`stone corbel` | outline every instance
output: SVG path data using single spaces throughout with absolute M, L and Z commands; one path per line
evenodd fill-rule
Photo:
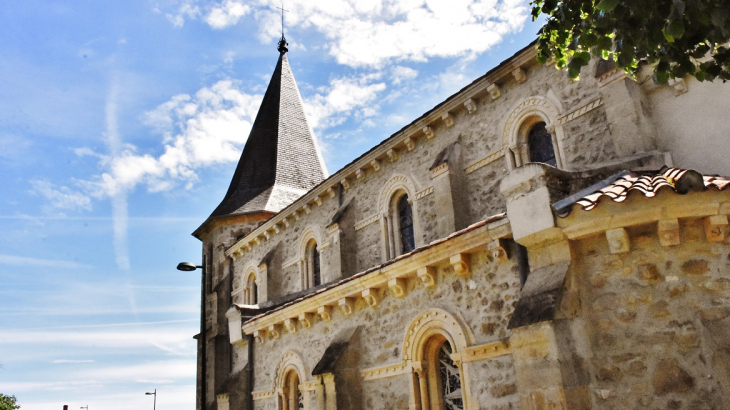
M 350 316 L 354 311 L 355 303 L 353 298 L 346 297 L 338 300 L 338 304 L 340 308 L 345 315 L 346 316 Z
M 249 243 L 245 243 L 242 247 L 242 249 L 246 251 L 250 251 L 252 249 L 250 241 Z
M 477 110 L 477 105 L 473 99 L 469 97 L 463 104 L 467 110 L 469 114 L 474 114 Z
M 242 253 L 240 248 L 238 248 L 233 251 L 232 255 L 234 259 L 235 260 L 236 260 L 242 257 Z
M 459 253 L 461 254 L 454 255 L 450 257 L 450 263 L 452 267 L 457 274 L 462 277 L 468 277 L 470 273 L 470 264 L 469 255 L 464 253 Z
M 493 100 L 497 99 L 501 96 L 501 92 L 499 86 L 495 84 L 490 84 L 487 88 L 487 90 L 490 94 Z
M 276 234 L 280 233 L 281 229 L 281 227 L 279 223 L 275 223 L 272 227 L 273 230 L 275 234 Z
M 311 212 L 311 206 L 310 208 L 309 204 L 304 204 L 302 208 L 306 214 L 310 214 Z
M 331 320 L 332 316 L 332 306 L 328 306 L 324 305 L 326 306 L 320 306 L 317 311 L 318 314 L 323 321 L 328 322 Z
M 271 232 L 270 234 L 269 230 L 267 230 L 263 232 L 263 235 L 266 240 L 269 240 L 271 237 Z
M 435 286 L 436 270 L 434 267 L 427 266 L 417 269 L 417 276 L 427 288 L 431 288 Z
M 288 228 L 290 225 L 290 218 L 291 217 L 287 216 L 282 219 L 282 223 L 283 223 L 285 228 Z
M 520 67 L 519 67 L 514 70 L 513 70 L 512 74 L 515 80 L 518 84 L 524 83 L 526 80 L 526 75 L 525 70 Z
M 343 178 L 340 182 L 340 183 L 345 190 L 349 190 L 351 186 L 348 178 Z
M 395 278 L 388 281 L 388 286 L 392 292 L 395 297 L 400 298 L 404 297 L 407 292 L 407 284 L 405 279 L 401 278 Z
M 398 154 L 396 150 L 391 148 L 387 152 L 387 154 L 391 162 L 394 162 L 398 160 Z
M 507 250 L 507 241 L 500 238 L 487 243 L 487 249 L 489 253 L 493 260 L 501 262 L 506 262 L 509 258 Z
M 422 130 L 427 139 L 432 139 L 435 135 L 432 127 L 428 126 L 424 126 Z
M 251 242 L 254 244 L 252 245 L 260 245 L 261 241 L 261 235 L 254 237 Z
M 329 196 L 329 198 L 334 198 L 336 196 L 335 191 L 332 187 L 328 187 L 326 191 L 327 196 Z
M 381 168 L 381 164 L 379 160 L 375 159 L 371 161 L 370 164 L 376 172 L 380 170 Z
M 266 329 L 258 329 L 253 332 L 253 335 L 256 343 L 264 343 L 266 340 Z
M 443 114 L 441 118 L 445 125 L 450 128 L 451 127 L 454 125 L 454 118 L 451 114 L 447 112 L 448 113 Z
M 321 196 L 317 195 L 315 198 L 315 202 L 317 205 L 318 206 L 322 206 L 323 202 L 323 198 Z
M 366 177 L 366 173 L 364 169 L 360 168 L 359 168 L 355 171 L 356 179 L 360 181 L 364 181 Z
M 704 228 L 706 236 L 706 240 L 709 242 L 722 242 L 725 238 L 725 230 L 728 225 L 728 219 L 727 215 L 715 215 L 704 218 Z
M 678 245 L 680 242 L 680 231 L 679 222 L 676 218 L 674 219 L 667 219 L 658 221 L 658 231 L 660 243 L 663 246 L 667 246 Z
M 281 337 L 282 325 L 278 323 L 274 324 L 273 324 L 268 327 L 268 332 L 270 339 L 278 339 Z
M 415 146 L 416 139 L 411 136 L 407 136 L 409 137 L 405 137 L 402 142 L 406 147 L 408 151 L 414 151 L 412 150 L 416 147 Z
M 612 254 L 624 253 L 630 251 L 630 240 L 628 234 L 624 228 L 617 228 L 617 229 L 606 230 L 606 236 L 609 246 L 610 250 Z
M 370 288 L 362 291 L 362 296 L 368 306 L 375 308 L 380 302 L 380 298 L 379 289 L 375 288 Z
M 301 216 L 299 210 L 295 210 L 294 212 L 293 210 L 292 216 L 293 216 L 295 221 L 297 221 L 299 220 Z
M 311 327 L 314 322 L 314 316 L 312 313 L 304 312 L 305 313 L 301 313 L 298 317 L 298 320 L 304 328 L 311 328 Z
M 293 334 L 296 333 L 297 329 L 296 319 L 294 318 L 288 318 L 284 320 L 284 326 L 287 330 L 288 332 Z
M 676 96 L 678 96 L 687 92 L 688 90 L 686 82 L 681 78 L 678 78 L 674 79 L 669 79 L 667 83 L 673 90 Z

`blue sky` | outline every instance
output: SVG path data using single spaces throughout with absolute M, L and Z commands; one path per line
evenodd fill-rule
M 200 243 L 190 235 L 222 199 L 277 59 L 276 42 L 280 33 L 279 1 L 129 0 L 119 2 L 27 0 L 4 2 L 0 10 L 0 169 L 4 194 L 0 199 L 0 393 L 16 395 L 23 410 L 60 409 L 65 403 L 72 409 L 138 409 L 153 405 L 146 391 L 159 390 L 158 407 L 163 410 L 194 410 L 195 346 L 192 336 L 198 331 L 199 275 L 175 271 L 178 261 L 200 261 Z M 329 171 L 334 172 L 533 40 L 538 26 L 529 20 L 528 0 L 290 0 L 285 2 L 290 62 Z

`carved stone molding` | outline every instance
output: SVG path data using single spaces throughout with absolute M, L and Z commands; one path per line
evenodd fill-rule
M 377 307 L 381 300 L 380 296 L 379 289 L 375 288 L 370 288 L 362 291 L 361 295 L 366 302 L 368 306 L 373 307 Z
M 311 328 L 311 327 L 314 322 L 314 316 L 313 314 L 308 312 L 304 312 L 299 315 L 298 318 L 299 323 L 301 323 L 304 328 Z
M 332 316 L 332 307 L 330 306 L 320 306 L 317 310 L 317 312 L 320 317 L 323 321 L 328 322 L 331 320 Z
M 603 105 L 603 100 L 601 96 L 573 110 L 566 114 L 561 116 L 557 119 L 557 123 L 561 125 L 571 121 Z M 553 134 L 554 134 L 554 131 L 547 130 Z
M 448 172 L 449 168 L 448 163 L 445 162 L 430 170 L 431 174 L 431 178 L 434 179 L 439 176 Z
M 487 88 L 487 90 L 490 94 L 493 100 L 497 99 L 501 96 L 501 92 L 499 86 L 495 84 L 490 84 Z
M 500 150 L 492 152 L 483 158 L 469 165 L 465 169 L 465 173 L 469 174 L 497 160 L 504 155 L 504 151 L 500 149 Z
M 375 214 L 355 224 L 355 230 L 360 230 L 371 224 L 376 222 L 378 220 L 379 216 L 378 214 Z
M 468 277 L 470 273 L 470 262 L 468 254 L 461 253 L 454 255 L 450 258 L 450 263 L 452 267 L 457 274 L 462 277 Z
M 433 193 L 434 189 L 433 185 L 429 187 L 416 193 L 415 198 L 417 200 L 419 200 Z
M 261 400 L 273 398 L 275 395 L 275 391 L 273 390 L 269 390 L 265 391 L 256 391 L 251 393 L 253 397 L 253 400 L 258 401 L 256 400 Z
M 343 298 L 338 301 L 338 304 L 345 316 L 350 316 L 354 311 L 355 303 L 353 298 Z
M 366 172 L 364 169 L 360 168 L 359 168 L 355 171 L 356 177 L 356 179 L 360 181 L 364 181 L 366 176 Z
M 387 152 L 387 154 L 391 162 L 393 162 L 397 161 L 399 157 L 397 151 L 394 149 L 389 149 Z
M 290 334 L 291 333 L 296 333 L 297 329 L 296 319 L 292 318 L 288 318 L 284 320 L 284 326 Z
M 370 164 L 374 170 L 374 171 L 378 172 L 381 168 L 381 164 L 379 160 L 375 159 L 371 161 Z
M 462 363 L 491 359 L 492 358 L 501 356 L 511 354 L 511 347 L 509 341 L 499 341 L 481 345 L 469 347 L 462 352 L 460 356 Z
M 424 126 L 422 130 L 425 136 L 429 139 L 433 138 L 435 135 L 432 127 L 428 126 Z
M 268 330 L 268 334 L 270 339 L 279 339 L 281 336 L 281 331 L 282 327 L 281 324 L 276 323 L 269 326 Z
M 405 361 L 400 363 L 386 365 L 368 369 L 362 371 L 361 375 L 364 381 L 378 379 L 411 373 L 412 371 L 411 367 Z
M 415 147 L 415 145 L 416 139 L 410 136 L 408 136 L 402 140 L 403 143 L 406 147 L 408 151 L 412 151 Z M 393 161 L 392 158 L 391 161 Z
M 445 125 L 449 128 L 453 126 L 455 122 L 454 123 L 454 118 L 451 114 L 447 112 L 448 113 L 444 113 L 441 118 Z
M 520 67 L 519 67 L 512 71 L 512 73 L 513 77 L 518 84 L 524 83 L 526 80 L 526 75 L 525 70 Z
M 325 191 L 327 196 L 330 198 L 334 198 L 336 196 L 335 189 L 332 187 L 330 187 Z M 346 182 L 346 178 L 342 180 Z M 349 183 L 348 186 L 349 188 Z
M 417 269 L 417 276 L 427 288 L 431 288 L 435 286 L 436 270 L 434 267 L 427 266 Z
M 477 104 L 471 97 L 464 102 L 464 106 L 467 110 L 469 114 L 474 114 L 477 110 Z
M 398 298 L 402 298 L 406 295 L 407 291 L 407 283 L 405 279 L 401 278 L 395 278 L 388 281 L 388 286 L 394 296 Z

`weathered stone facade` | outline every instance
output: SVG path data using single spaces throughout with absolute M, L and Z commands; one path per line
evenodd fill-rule
M 206 381 L 199 380 L 199 409 L 430 409 L 434 408 L 502 409 L 725 408 L 730 378 L 730 243 L 727 216 L 730 212 L 730 189 L 678 194 L 680 177 L 651 197 L 631 193 L 623 203 L 604 199 L 590 212 L 574 204 L 584 191 L 623 170 L 657 170 L 665 165 L 702 169 L 702 145 L 683 142 L 730 127 L 730 116 L 695 122 L 692 134 L 678 134 L 664 125 L 678 105 L 665 99 L 711 100 L 730 108 L 730 87 L 722 84 L 704 85 L 688 80 L 684 92 L 635 80 L 595 62 L 584 69 L 580 82 L 570 81 L 564 73 L 537 63 L 530 45 L 277 212 L 255 212 L 208 219 L 195 233 L 203 241 L 206 275 Z M 530 129 L 543 122 L 552 139 L 557 168 L 531 162 Z M 404 253 L 395 201 L 406 195 L 411 208 L 415 250 Z M 696 150 L 676 156 L 687 161 L 674 164 L 668 146 Z M 714 161 L 706 166 L 730 175 L 730 166 Z

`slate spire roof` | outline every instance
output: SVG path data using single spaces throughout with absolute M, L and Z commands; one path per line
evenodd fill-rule
M 262 211 L 278 212 L 290 204 L 325 179 L 328 175 L 313 133 L 304 114 L 302 100 L 288 61 L 286 40 L 282 37 L 278 47 L 280 54 L 276 66 L 226 195 L 210 217 L 217 217 Z

